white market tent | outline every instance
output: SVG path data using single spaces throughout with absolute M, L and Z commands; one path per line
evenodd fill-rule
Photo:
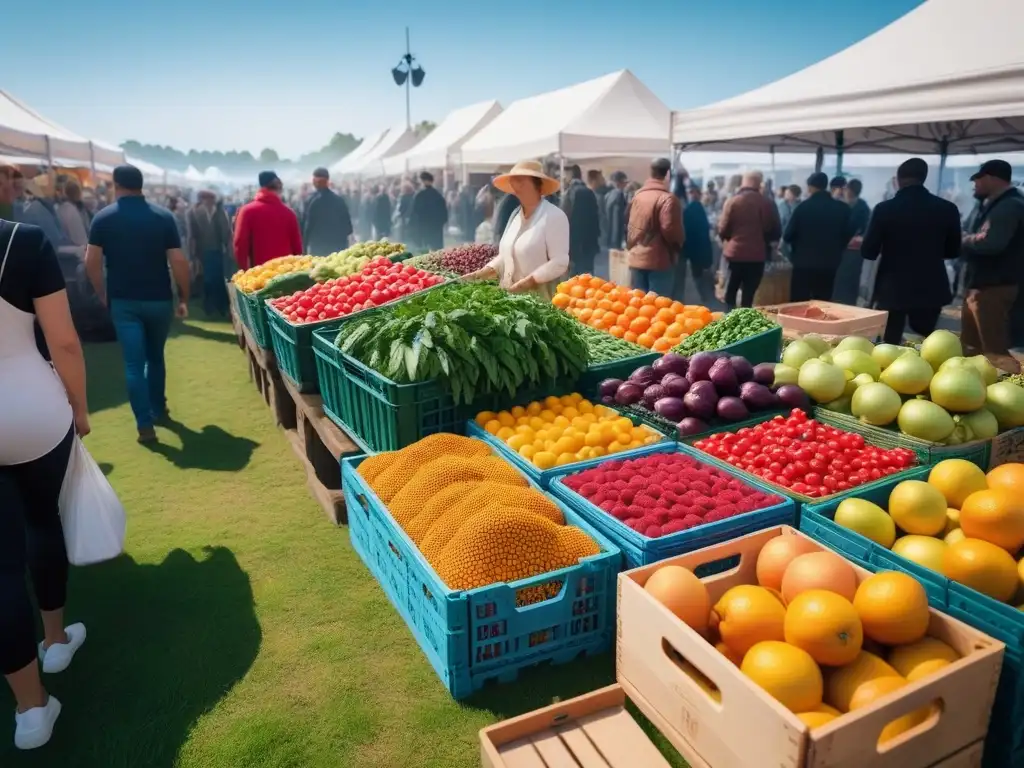
M 1018 0 L 928 0 L 909 13 L 851 47 L 783 79 L 741 95 L 702 108 L 672 113 L 672 140 L 677 146 L 706 150 L 770 152 L 844 151 L 943 155 L 998 152 L 1024 149 L 1024 55 L 1018 33 L 1024 25 L 1024 4 Z
M 384 174 L 391 176 L 428 169 L 439 170 L 453 167 L 459 163 L 460 150 L 464 144 L 498 116 L 502 110 L 501 105 L 495 100 L 489 100 L 451 111 L 438 126 L 420 142 L 407 151 L 386 158 L 383 163 Z
M 649 157 L 667 153 L 669 146 L 670 111 L 656 96 L 628 70 L 624 70 L 572 86 L 516 101 L 461 147 L 461 162 L 470 165 L 510 165 L 524 159 L 555 155 L 574 160 L 637 156 Z
M 366 138 L 351 152 L 329 168 L 329 172 L 332 176 L 350 174 L 361 165 L 366 158 L 385 138 L 389 132 L 389 128 Z
M 113 166 L 124 162 L 124 154 L 122 150 L 107 144 L 90 141 L 50 121 L 5 91 L 0 90 L 0 154 L 27 156 L 66 167 L 89 167 L 93 165 Z
M 189 182 L 200 182 L 204 181 L 204 175 L 195 166 L 190 164 L 184 173 L 185 180 Z
M 356 175 L 374 178 L 384 176 L 383 160 L 405 152 L 419 143 L 419 137 L 412 128 L 394 127 L 388 131 L 386 136 L 355 166 L 351 172 Z
M 209 166 L 203 174 L 203 181 L 214 184 L 226 184 L 230 182 L 229 178 L 225 173 L 215 166 Z

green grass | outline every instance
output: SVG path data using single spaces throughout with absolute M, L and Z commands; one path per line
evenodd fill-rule
M 308 494 L 303 470 L 251 382 L 229 326 L 191 321 L 174 332 L 167 349 L 169 402 L 178 426 L 158 429 L 162 444 L 155 451 L 137 445 L 117 346 L 95 345 L 86 348 L 93 432 L 85 442 L 123 500 L 130 520 L 126 555 L 113 562 L 72 571 L 67 619 L 87 623 L 90 638 L 68 672 L 44 680 L 65 707 L 51 744 L 35 753 L 15 753 L 9 730 L 0 739 L 0 765 L 75 768 L 378 768 L 402 765 L 447 768 L 479 766 L 478 730 L 486 725 L 614 682 L 614 655 L 536 670 L 511 685 L 489 687 L 467 703 L 455 703 L 440 683 L 410 633 L 352 549 L 346 529 L 332 527 Z M 14 707 L 5 688 L 0 707 Z

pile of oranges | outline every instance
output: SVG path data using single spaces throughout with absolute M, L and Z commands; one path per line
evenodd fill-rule
M 572 278 L 559 284 L 551 303 L 570 312 L 583 323 L 654 351 L 665 352 L 715 319 L 712 312 L 704 306 L 685 304 L 650 292 L 626 288 L 587 273 Z

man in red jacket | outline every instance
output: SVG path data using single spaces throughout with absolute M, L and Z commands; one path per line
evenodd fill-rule
M 282 256 L 303 254 L 303 244 L 297 216 L 281 199 L 282 182 L 274 171 L 264 171 L 259 174 L 260 190 L 253 201 L 243 206 L 237 214 L 233 242 L 235 258 L 240 268 L 244 270 Z

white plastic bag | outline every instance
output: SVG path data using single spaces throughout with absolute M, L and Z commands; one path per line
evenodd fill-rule
M 69 563 L 78 566 L 88 565 L 116 558 L 123 551 L 126 529 L 126 516 L 125 511 L 115 492 L 79 437 L 75 436 L 59 499 L 59 505 Z

